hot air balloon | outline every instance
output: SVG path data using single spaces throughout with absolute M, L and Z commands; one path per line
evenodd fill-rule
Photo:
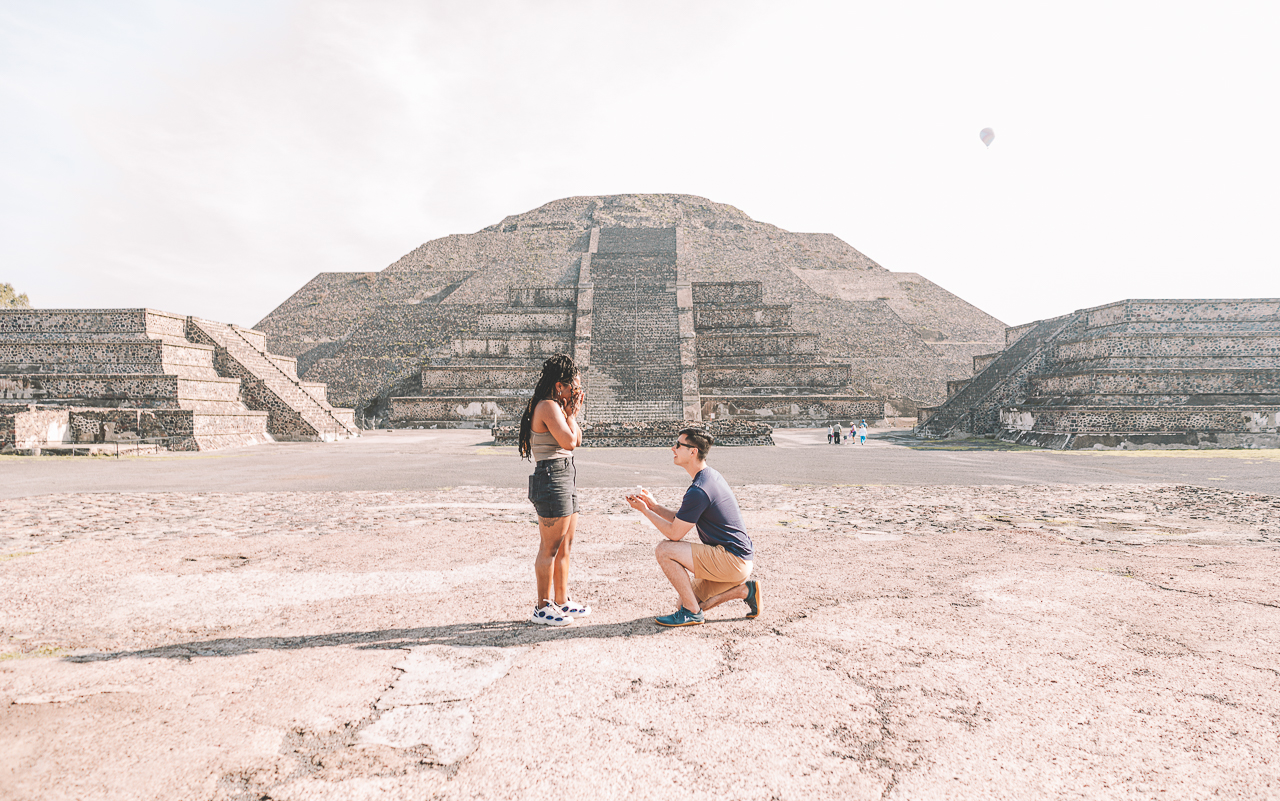
M 989 147 L 994 138 L 994 131 L 989 127 L 981 130 L 979 135 L 981 140 L 985 146 Z

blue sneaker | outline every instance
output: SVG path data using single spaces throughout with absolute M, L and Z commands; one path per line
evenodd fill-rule
M 753 580 L 746 582 L 748 594 L 745 601 L 749 608 L 746 618 L 754 618 L 759 615 L 761 606 L 759 585 L 757 581 Z
M 672 614 L 663 616 L 656 617 L 655 621 L 660 625 L 668 627 L 673 627 L 693 625 L 698 625 L 704 623 L 705 618 L 702 612 L 695 613 L 691 612 L 682 606 L 682 607 Z

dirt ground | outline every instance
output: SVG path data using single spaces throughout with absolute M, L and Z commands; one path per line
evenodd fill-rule
M 0 501 L 0 797 L 7 799 L 630 799 L 1280 798 L 1280 496 L 1169 484 L 954 487 L 736 487 L 755 544 L 764 612 L 754 621 L 737 601 L 709 612 L 707 625 L 666 631 L 651 621 L 677 603 L 653 561 L 657 533 L 622 503 L 622 489 L 587 489 L 574 553 L 572 593 L 593 606 L 594 614 L 563 630 L 529 625 L 536 530 L 521 490 L 478 487 L 409 492 L 138 493 L 45 495 Z M 658 488 L 658 499 L 675 504 L 679 488 Z

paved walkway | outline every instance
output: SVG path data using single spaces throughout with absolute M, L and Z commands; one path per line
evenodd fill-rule
M 491 447 L 488 432 L 478 430 L 373 432 L 359 439 L 332 443 L 284 443 L 203 453 L 126 458 L 0 457 L 0 498 L 74 492 L 337 491 L 353 490 L 410 491 L 457 486 L 526 487 L 530 464 L 518 458 L 514 447 Z M 775 432 L 778 448 L 718 448 L 712 457 L 731 484 L 894 485 L 921 486 L 985 485 L 1178 483 L 1280 494 L 1280 450 L 1060 452 L 1002 446 L 997 443 L 921 443 L 902 438 L 901 432 L 876 432 L 866 445 L 825 445 L 825 429 L 794 429 Z M 671 454 L 664 448 L 582 449 L 576 457 L 580 487 L 684 486 L 683 472 L 671 468 Z
M 1280 499 L 1270 495 L 1169 484 L 1030 484 L 1022 486 L 740 486 L 738 492 L 757 547 L 765 613 L 748 621 L 739 602 L 712 611 L 704 627 L 663 631 L 650 619 L 675 604 L 651 556 L 658 535 L 623 504 L 620 489 L 585 488 L 572 589 L 595 613 L 566 630 L 529 626 L 535 529 L 520 488 L 455 483 L 454 490 L 219 492 L 107 492 L 29 495 L 0 502 L 0 798 L 282 799 L 704 799 L 1280 798 L 1280 664 Z M 173 482 L 194 481 L 191 465 L 253 463 L 234 456 L 161 460 Z M 670 469 L 653 462 L 658 498 L 672 504 L 680 496 Z M 390 437 L 364 443 L 394 449 L 409 440 Z M 630 466 L 629 458 L 601 452 L 590 458 Z M 1130 461 L 1179 465 L 1173 456 Z M 867 459 L 872 450 L 822 458 Z M 317 476 L 342 461 L 307 467 Z

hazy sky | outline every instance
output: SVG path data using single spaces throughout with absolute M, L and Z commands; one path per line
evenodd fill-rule
M 669 191 L 705 196 L 790 231 L 833 232 L 890 270 L 918 272 L 1012 325 L 1129 297 L 1280 297 L 1275 238 L 1280 212 L 1280 3 L 1153 2 L 661 2 L 410 2 L 406 0 L 0 0 L 0 255 L 0 277 L 43 307 L 147 306 L 252 326 L 319 271 L 378 271 L 429 238 L 470 232 L 562 196 Z M 997 136 L 988 150 L 977 135 L 989 125 Z

